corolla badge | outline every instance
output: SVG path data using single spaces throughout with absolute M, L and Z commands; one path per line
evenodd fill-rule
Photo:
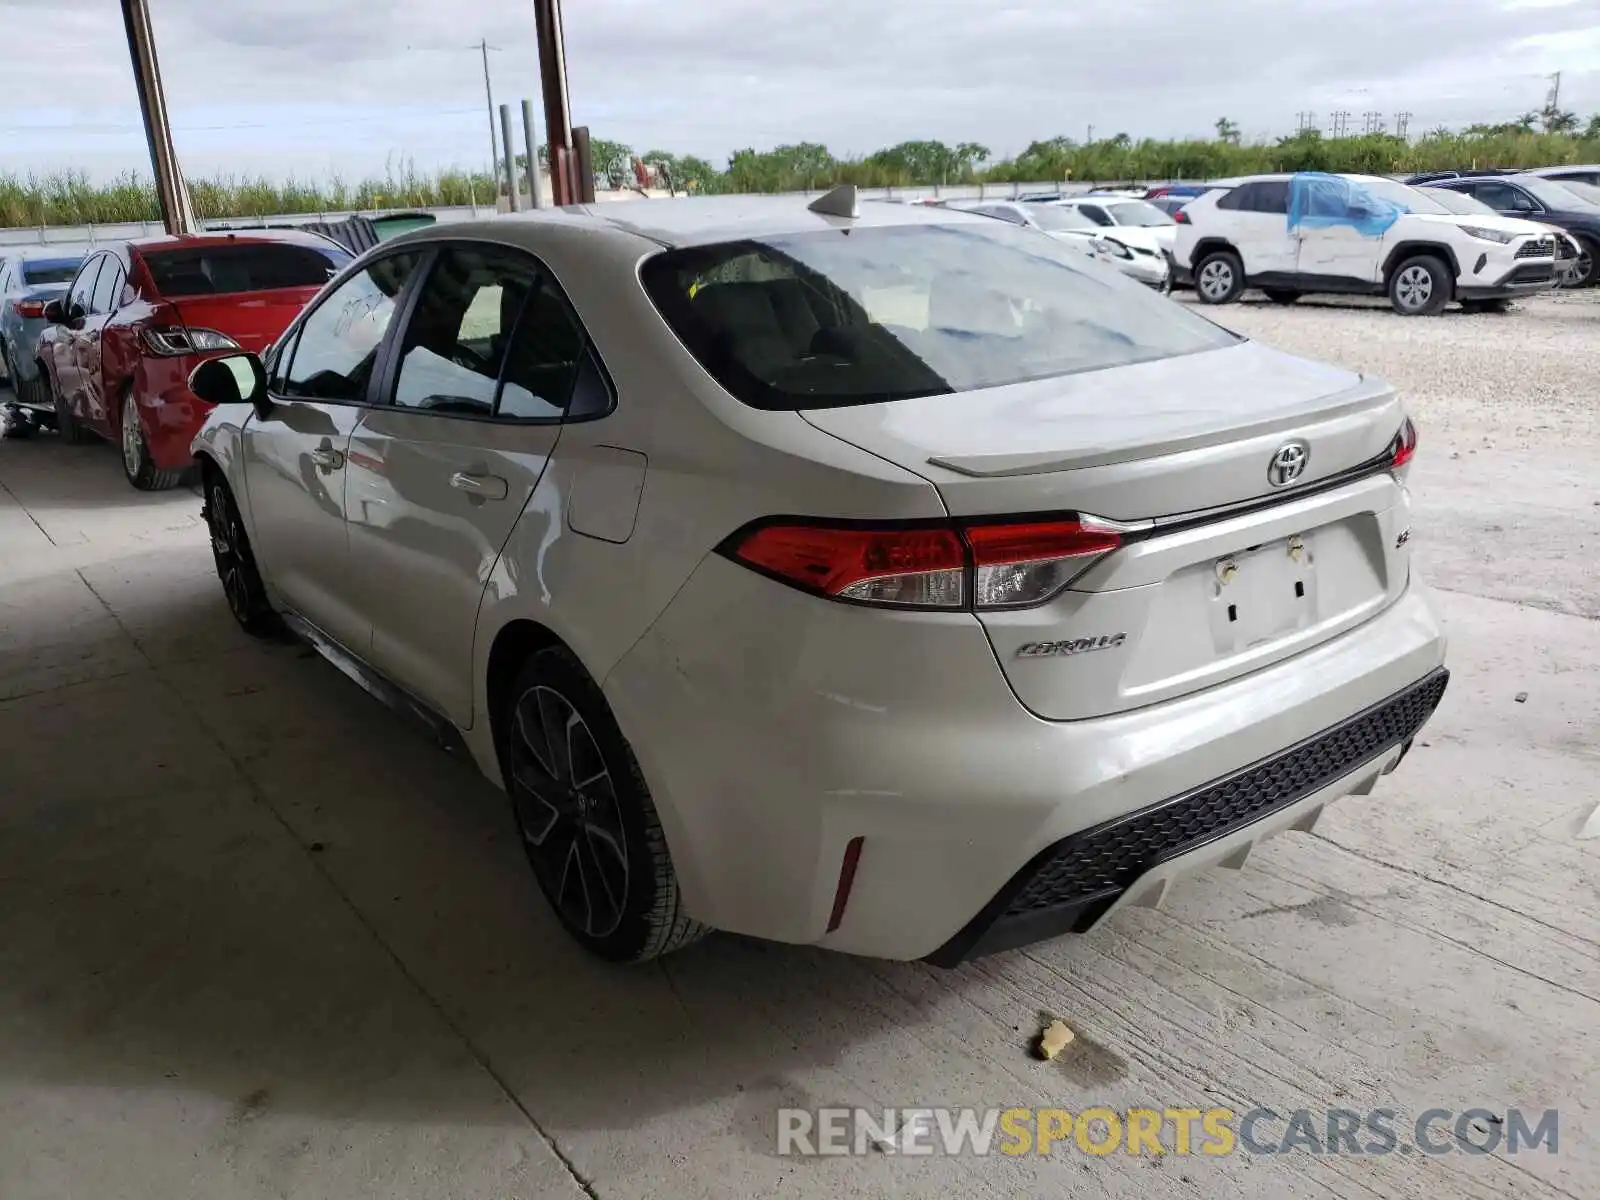
M 1268 470 L 1269 483 L 1276 487 L 1286 486 L 1298 480 L 1304 473 L 1309 461 L 1310 449 L 1308 443 L 1301 439 L 1294 439 L 1280 446 L 1273 455 Z
M 1127 635 L 1123 632 L 1111 635 L 1054 641 L 1030 642 L 1022 644 L 1015 653 L 1017 658 L 1051 657 L 1067 656 L 1119 647 L 1126 642 Z

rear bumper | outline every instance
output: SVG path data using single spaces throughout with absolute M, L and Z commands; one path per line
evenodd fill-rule
M 1171 800 L 1073 834 L 1039 853 L 1002 888 L 966 927 L 927 959 L 940 967 L 1070 932 L 1086 932 L 1125 903 L 1159 905 L 1174 879 L 1198 869 L 1223 863 L 1237 869 L 1262 837 L 1286 828 L 1310 829 L 1327 803 L 1353 791 L 1369 791 L 1379 775 L 1394 767 L 1436 707 L 1447 685 L 1448 673 L 1442 666 L 1398 693 L 1277 754 Z
M 159 470 L 184 469 L 193 462 L 192 443 L 213 406 L 199 399 L 188 388 L 188 376 L 203 358 L 186 356 L 170 358 L 146 358 L 141 361 L 134 383 L 134 393 L 143 420 L 146 443 L 152 460 Z
M 1299 788 L 1279 788 L 1266 805 L 1230 811 L 1230 820 L 1120 863 L 1111 894 L 1027 925 L 999 920 L 1067 840 L 1125 828 L 1140 814 L 1182 802 L 1295 752 L 1431 676 L 1443 663 L 1446 639 L 1423 589 L 1415 583 L 1384 611 L 1338 637 L 1289 659 L 1192 694 L 1108 717 L 1074 721 L 1044 721 L 1025 710 L 999 671 L 988 639 L 975 619 L 920 613 L 893 616 L 821 602 L 716 558 L 707 560 L 653 627 L 605 680 L 604 690 L 653 790 L 689 913 L 719 929 L 884 958 L 952 960 L 1102 920 L 1122 895 L 1145 894 L 1149 875 L 1206 863 L 1207 847 L 1259 822 L 1258 836 L 1298 803 L 1318 803 L 1367 786 L 1415 729 L 1366 743 Z M 831 922 L 848 845 L 859 837 L 863 847 L 839 921 Z

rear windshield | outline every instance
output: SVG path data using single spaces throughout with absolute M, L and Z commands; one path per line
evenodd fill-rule
M 159 295 L 168 298 L 322 286 L 344 265 L 352 260 L 350 254 L 335 246 L 317 247 L 286 243 L 241 243 L 145 250 L 141 251 Z
M 996 221 L 829 230 L 667 251 L 644 262 L 640 278 L 661 314 L 702 365 L 730 394 L 755 407 L 773 409 L 821 408 L 961 392 L 1195 353 L 1235 343 L 1235 336 L 1088 258 L 1079 249 L 1032 231 Z
M 62 259 L 60 260 L 44 260 L 24 261 L 22 265 L 22 275 L 26 284 L 36 286 L 71 283 L 82 263 L 82 259 Z

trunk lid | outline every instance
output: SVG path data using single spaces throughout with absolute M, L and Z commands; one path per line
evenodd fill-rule
M 1398 396 L 1382 382 L 1247 343 L 1193 355 L 970 393 L 801 412 L 807 423 L 921 475 L 936 486 L 950 514 L 960 518 L 1075 512 L 1135 525 L 1122 547 L 1090 565 L 1065 591 L 1038 608 L 978 612 L 1013 690 L 1028 708 L 1050 719 L 1077 719 L 1121 711 L 1192 692 L 1308 649 L 1362 622 L 1399 597 L 1408 577 L 1408 499 L 1392 473 L 1359 471 L 1383 456 L 1405 419 Z M 1302 474 L 1286 487 L 1268 482 L 1273 457 L 1291 441 L 1309 451 Z
M 255 292 L 171 297 L 166 302 L 176 311 L 178 320 L 185 326 L 214 329 L 231 337 L 245 350 L 260 354 L 276 339 L 300 311 L 321 289 L 315 286 L 277 289 Z

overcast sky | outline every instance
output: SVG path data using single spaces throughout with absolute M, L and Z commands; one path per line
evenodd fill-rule
M 1549 73 L 1562 70 L 1561 103 L 1586 115 L 1600 110 L 1600 0 L 852 0 L 567 0 L 565 18 L 574 122 L 635 147 L 697 153 L 720 164 L 733 149 L 811 139 L 843 156 L 919 137 L 982 142 L 1003 156 L 1055 134 L 1204 135 L 1219 115 L 1239 121 L 1248 139 L 1293 132 L 1297 113 L 1311 111 L 1322 126 L 1340 109 L 1359 130 L 1367 112 L 1411 112 L 1411 130 L 1509 118 L 1543 104 Z M 531 1 L 512 0 L 150 0 L 181 160 L 187 173 L 365 177 L 404 157 L 424 169 L 487 164 L 490 137 L 476 40 L 487 37 L 496 102 L 539 97 Z M 0 0 L 0 172 L 82 167 L 97 177 L 148 167 L 117 0 Z

